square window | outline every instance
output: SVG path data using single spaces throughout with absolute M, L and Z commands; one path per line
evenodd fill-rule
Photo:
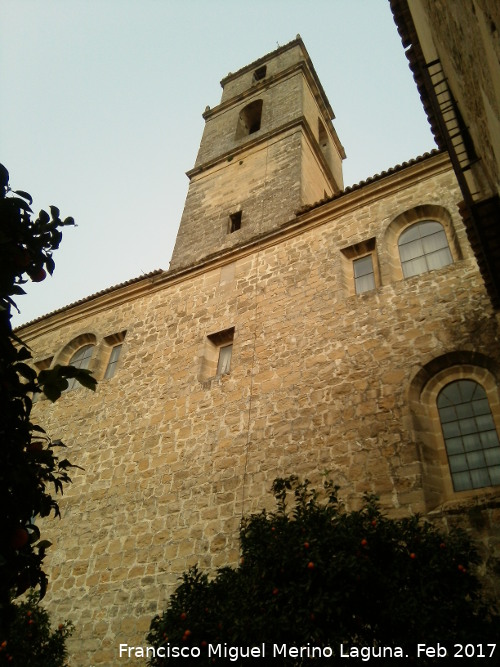
M 464 440 L 460 437 L 451 438 L 446 440 L 446 445 L 449 456 L 450 455 L 456 454 L 464 452 Z
M 500 465 L 500 447 L 493 447 L 495 448 L 485 449 L 484 453 L 487 466 Z
M 442 428 L 445 439 L 456 437 L 461 435 L 460 427 L 458 421 L 442 424 Z
M 259 81 L 265 78 L 267 70 L 267 66 L 264 65 L 255 70 L 253 76 L 254 82 Z
M 439 409 L 439 413 L 442 424 L 457 420 L 458 418 L 455 407 L 443 407 Z
M 458 473 L 453 473 L 452 475 L 454 490 L 459 491 L 467 490 L 471 488 L 471 484 L 470 477 L 468 472 L 462 472 Z
M 460 472 L 468 470 L 467 460 L 465 455 L 457 455 L 449 457 L 449 462 L 452 473 L 456 472 Z
M 480 434 L 481 443 L 484 448 L 498 446 L 499 442 L 496 430 L 489 430 L 491 431 L 486 431 Z
M 467 460 L 468 466 L 470 470 L 480 468 L 486 467 L 486 464 L 483 451 L 475 451 L 467 454 Z
M 491 484 L 496 485 L 500 485 L 500 465 L 496 465 L 498 466 L 490 467 L 489 469 L 489 473 L 491 481 Z
M 472 488 L 482 488 L 490 485 L 490 477 L 486 468 L 482 468 L 475 470 L 471 470 L 470 475 L 472 483 Z

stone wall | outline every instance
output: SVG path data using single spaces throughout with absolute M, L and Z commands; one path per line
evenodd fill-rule
M 25 327 L 20 335 L 33 347 L 37 361 L 64 359 L 69 343 L 82 334 L 96 337 L 95 373 L 101 380 L 95 395 L 81 388 L 67 393 L 54 405 L 43 399 L 36 404 L 36 417 L 52 435 L 69 443 L 69 458 L 80 467 L 61 501 L 63 520 L 46 522 L 46 537 L 53 542 L 47 561 L 51 583 L 47 598 L 56 618 L 70 618 L 77 627 L 72 643 L 72 666 L 117 665 L 118 643 L 142 644 L 153 614 L 163 609 L 182 572 L 195 563 L 210 571 L 238 560 L 238 525 L 242 515 L 271 506 L 270 487 L 274 477 L 294 473 L 318 482 L 326 469 L 338 484 L 348 508 L 357 507 L 364 491 L 379 493 L 383 507 L 393 516 L 432 511 L 437 520 L 452 521 L 446 494 L 438 507 L 429 502 L 421 430 L 413 406 L 415 378 L 434 361 L 461 351 L 488 359 L 493 373 L 499 364 L 498 321 L 492 311 L 457 210 L 460 194 L 446 157 L 437 155 L 368 183 L 298 217 L 296 221 L 246 247 L 227 251 L 214 261 L 180 274 L 162 274 L 126 285 Z M 407 225 L 419 212 L 445 211 L 454 262 L 449 266 L 404 280 L 396 260 L 394 224 Z M 343 250 L 372 237 L 381 275 L 376 289 L 357 296 L 350 287 L 352 276 Z M 200 375 L 208 336 L 234 328 L 231 373 L 209 379 Z M 105 337 L 126 331 L 123 350 L 114 378 L 103 381 Z M 460 494 L 461 501 L 481 508 L 488 499 L 488 522 L 494 521 L 496 495 L 489 489 Z M 498 562 L 500 537 L 496 525 L 480 532 L 490 564 Z

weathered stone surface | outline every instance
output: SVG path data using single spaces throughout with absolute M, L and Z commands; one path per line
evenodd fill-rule
M 68 617 L 77 625 L 71 644 L 73 667 L 118 664 L 118 644 L 142 645 L 152 615 L 162 610 L 181 573 L 195 563 L 210 571 L 238 560 L 238 529 L 242 515 L 272 506 L 269 490 L 274 477 L 295 473 L 320 483 L 325 469 L 339 485 L 347 508 L 358 507 L 364 492 L 379 493 L 384 509 L 395 518 L 422 511 L 446 527 L 467 515 L 467 527 L 480 538 L 489 564 L 499 560 L 498 495 L 490 489 L 452 494 L 439 424 L 430 402 L 422 402 L 436 360 L 447 360 L 466 377 L 473 373 L 488 385 L 493 416 L 500 425 L 500 407 L 495 370 L 500 362 L 498 319 L 492 311 L 458 212 L 459 190 L 446 156 L 435 155 L 346 193 L 297 217 L 275 233 L 289 219 L 276 214 L 275 227 L 251 246 L 235 247 L 180 274 L 173 272 L 131 283 L 27 326 L 20 333 L 39 359 L 67 362 L 72 341 L 87 333 L 97 345 L 92 364 L 99 383 L 96 393 L 74 388 L 53 405 L 42 399 L 35 405 L 36 417 L 49 433 L 69 444 L 69 459 L 80 466 L 61 501 L 62 521 L 47 521 L 42 530 L 53 543 L 47 559 L 50 578 L 48 601 L 57 618 Z M 449 239 L 453 264 L 403 280 L 394 228 L 410 209 L 420 213 L 438 212 Z M 354 294 L 352 267 L 341 250 L 373 238 L 380 275 L 375 290 Z M 208 336 L 234 328 L 230 374 L 207 378 L 200 376 Z M 116 374 L 109 381 L 103 378 L 110 352 L 107 338 L 126 331 Z

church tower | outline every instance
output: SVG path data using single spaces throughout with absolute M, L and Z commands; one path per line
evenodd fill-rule
M 207 108 L 203 115 L 206 124 L 194 168 L 187 173 L 190 184 L 170 266 L 171 270 L 183 269 L 227 249 L 244 244 L 287 223 L 301 206 L 312 203 L 342 190 L 342 159 L 346 156 L 332 124 L 333 112 L 301 38 L 297 36 L 295 40 L 236 72 L 228 74 L 221 82 L 223 90 L 220 104 L 213 109 Z

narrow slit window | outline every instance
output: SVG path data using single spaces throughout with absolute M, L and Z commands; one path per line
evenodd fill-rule
M 319 118 L 318 119 L 318 142 L 323 149 L 327 147 L 328 142 L 327 133 L 325 127 Z
M 232 214 L 230 214 L 229 227 L 229 233 L 233 233 L 241 229 L 242 219 L 242 213 L 243 212 L 239 211 Z
M 118 344 L 112 348 L 110 356 L 104 377 L 105 379 L 109 379 L 113 377 L 115 373 L 118 361 L 119 360 L 122 348 L 122 344 Z

